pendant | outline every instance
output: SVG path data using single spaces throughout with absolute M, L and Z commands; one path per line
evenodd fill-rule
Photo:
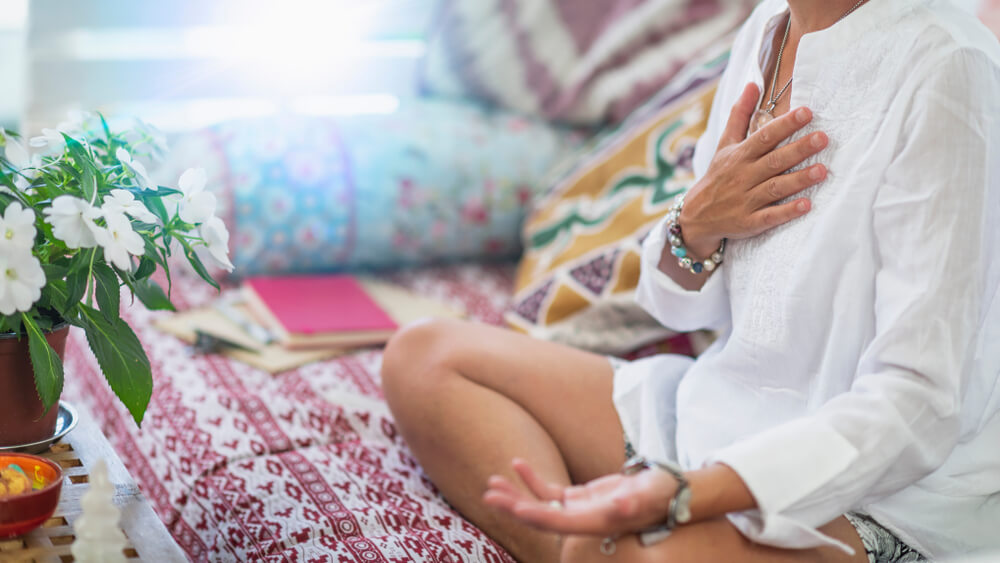
M 748 132 L 748 136 L 753 134 L 770 122 L 774 120 L 773 114 L 765 109 L 760 109 L 755 112 L 751 118 Z
M 750 118 L 750 128 L 747 132 L 747 136 L 752 135 L 761 129 L 761 128 L 774 120 L 774 115 L 765 109 L 758 109 Z

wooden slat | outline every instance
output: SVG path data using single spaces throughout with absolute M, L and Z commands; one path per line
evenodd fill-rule
M 121 511 L 120 525 L 128 541 L 124 554 L 127 561 L 138 563 L 142 561 L 172 563 L 185 561 L 186 557 L 157 516 L 99 429 L 84 415 L 76 429 L 42 455 L 63 467 L 64 481 L 59 503 L 54 515 L 41 527 L 25 535 L 0 542 L 0 561 L 34 561 L 40 563 L 59 563 L 72 560 L 71 549 L 76 536 L 72 526 L 82 513 L 80 501 L 88 489 L 90 468 L 100 459 L 106 462 L 109 480 L 116 486 L 113 501 Z
M 300 11 L 305 19 L 311 16 L 310 7 L 336 5 L 336 0 L 315 0 L 311 2 L 278 2 L 274 0 L 180 0 L 158 1 L 102 0 L 32 0 L 30 11 L 30 28 L 33 33 L 47 33 L 84 28 L 89 29 L 151 27 L 185 27 L 195 25 L 244 25 L 260 23 L 260 14 L 278 6 Z M 430 20 L 435 0 L 364 0 L 363 4 L 377 11 L 378 17 L 373 20 L 368 37 L 410 37 L 422 35 Z M 342 0 L 338 3 L 346 10 L 359 5 Z M 331 10 L 327 7 L 315 13 L 331 14 Z

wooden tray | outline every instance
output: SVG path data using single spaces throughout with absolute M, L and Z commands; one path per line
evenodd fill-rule
M 68 563 L 74 561 L 70 550 L 75 537 L 72 525 L 81 514 L 80 500 L 88 488 L 89 477 L 88 470 L 98 459 L 104 459 L 108 467 L 109 478 L 115 486 L 114 501 L 121 511 L 121 522 L 127 541 L 123 551 L 127 561 L 183 562 L 187 560 L 134 482 L 104 436 L 82 412 L 79 426 L 40 455 L 58 463 L 65 474 L 60 501 L 53 516 L 39 528 L 26 535 L 7 540 L 0 540 L 0 562 Z

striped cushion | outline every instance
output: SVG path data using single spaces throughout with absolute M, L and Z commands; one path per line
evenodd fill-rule
M 584 2 L 577 0 L 443 0 L 429 43 L 429 52 L 424 63 L 423 86 L 429 93 L 477 96 L 508 108 L 554 120 L 590 125 L 619 120 L 661 88 L 682 68 L 716 40 L 742 23 L 756 2 L 752 0 L 608 0 Z
M 686 190 L 694 179 L 691 164 L 695 143 L 705 129 L 716 86 L 728 56 L 725 51 L 685 71 L 676 83 L 652 100 L 651 104 L 604 141 L 536 205 L 523 230 L 525 253 L 518 268 L 513 304 L 504 317 L 511 327 L 531 335 L 604 353 L 622 354 L 671 334 L 633 302 L 638 279 L 641 242 L 650 229 L 666 212 L 674 196 Z

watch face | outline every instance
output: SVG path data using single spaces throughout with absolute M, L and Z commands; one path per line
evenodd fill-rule
M 691 491 L 689 488 L 685 488 L 679 492 L 676 499 L 676 512 L 675 517 L 677 523 L 682 524 L 687 523 L 691 518 L 690 503 L 691 495 Z

